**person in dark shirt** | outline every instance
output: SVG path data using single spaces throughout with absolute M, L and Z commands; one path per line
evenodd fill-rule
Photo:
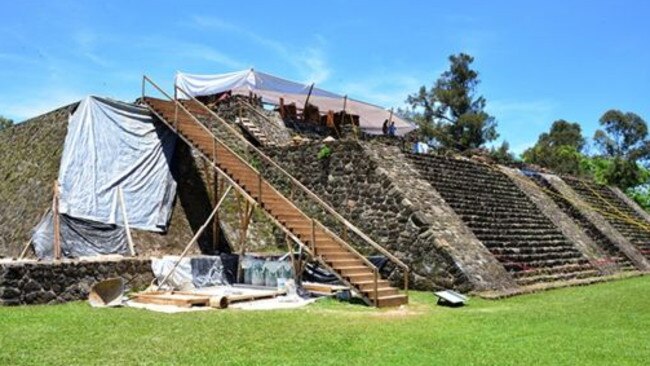
M 388 135 L 392 137 L 394 137 L 396 134 L 396 130 L 395 123 L 393 122 L 391 122 L 388 128 Z
M 387 119 L 383 122 L 382 131 L 383 135 L 387 135 L 388 133 L 388 119 Z

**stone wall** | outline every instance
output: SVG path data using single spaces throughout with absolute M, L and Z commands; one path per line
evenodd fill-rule
M 108 278 L 123 277 L 129 288 L 143 288 L 148 286 L 154 278 L 151 269 L 151 263 L 149 259 L 115 259 L 113 260 L 100 260 L 86 261 L 72 260 L 40 262 L 34 261 L 10 261 L 0 262 L 0 305 L 45 304 L 60 303 L 86 299 L 91 286 L 97 282 Z
M 465 291 L 471 289 L 471 285 L 464 273 L 456 264 L 450 254 L 437 245 L 430 232 L 430 223 L 403 194 L 387 174 L 364 150 L 360 144 L 354 141 L 330 143 L 331 154 L 329 158 L 323 159 L 316 158 L 322 145 L 318 144 L 305 146 L 268 150 L 268 154 L 303 184 L 374 240 L 410 266 L 413 276 L 411 284 L 414 288 L 426 290 L 443 287 L 460 289 Z M 295 202 L 305 211 L 314 215 L 336 232 L 341 232 L 334 222 L 316 210 L 314 205 L 307 200 L 298 198 Z M 350 238 L 356 247 L 366 254 L 372 254 L 360 241 Z M 282 187 L 282 182 L 275 180 L 276 186 Z

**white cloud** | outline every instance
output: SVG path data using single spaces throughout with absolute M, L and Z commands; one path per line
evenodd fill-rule
M 397 75 L 390 75 L 386 74 L 375 77 L 371 77 L 349 81 L 341 84 L 340 87 L 341 92 L 346 93 L 358 99 L 386 107 L 402 107 L 408 95 L 417 91 L 423 83 L 417 78 L 413 76 L 405 74 Z
M 191 58 L 204 60 L 217 63 L 230 68 L 241 69 L 248 66 L 226 54 L 225 54 L 214 48 L 204 44 L 182 42 L 178 42 L 175 44 L 174 51 L 175 55 L 185 58 Z M 166 46 L 170 45 L 168 42 Z
M 245 28 L 216 17 L 194 16 L 191 19 L 190 27 L 206 30 L 216 30 L 237 35 L 271 51 L 283 60 L 295 67 L 296 71 L 298 72 L 305 83 L 321 83 L 329 79 L 332 73 L 329 67 L 323 50 L 326 45 L 325 39 L 321 36 L 315 36 L 315 44 L 308 47 L 289 47 L 283 43 L 271 38 L 260 35 Z
M 0 103 L 0 110 L 2 114 L 18 122 L 35 117 L 66 105 L 73 103 L 82 99 L 85 95 L 68 89 L 48 88 L 43 89 L 30 91 L 29 97 L 13 98 L 4 98 Z

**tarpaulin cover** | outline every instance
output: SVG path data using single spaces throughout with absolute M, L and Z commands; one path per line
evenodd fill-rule
M 165 256 L 161 258 L 152 258 L 152 270 L 159 284 L 163 280 L 174 267 L 176 262 L 180 262 L 165 284 L 167 288 L 181 289 L 206 287 L 220 285 L 227 285 L 234 282 L 234 274 L 236 271 L 237 264 L 235 255 L 226 255 L 216 256 L 198 255 L 200 256 L 186 257 L 179 260 L 180 256 Z
M 124 228 L 113 225 L 104 224 L 77 219 L 64 215 L 60 215 L 60 238 L 62 255 L 66 257 L 74 257 L 91 256 L 107 254 L 127 254 L 127 240 Z M 41 259 L 53 259 L 54 232 L 53 231 L 52 212 L 50 211 L 43 218 L 33 231 L 32 242 L 37 257 Z
M 155 123 L 148 110 L 134 105 L 103 98 L 90 96 L 82 100 L 75 113 L 70 117 L 59 174 L 60 212 L 72 217 L 101 223 L 123 225 L 122 210 L 118 196 L 118 187 L 122 188 L 129 225 L 133 228 L 157 232 L 165 231 L 169 221 L 176 189 L 176 184 L 169 169 L 176 140 L 174 133 L 160 124 Z
M 231 73 L 212 75 L 203 75 L 189 74 L 178 72 L 176 76 L 175 84 L 184 92 L 194 97 L 210 95 L 228 91 L 238 94 L 246 95 L 251 92 L 261 96 L 264 102 L 277 105 L 281 96 L 287 104 L 294 103 L 300 108 L 305 104 L 311 85 L 298 83 L 250 69 Z M 390 112 L 381 107 L 349 98 L 345 100 L 343 96 L 318 88 L 313 88 L 309 97 L 309 103 L 319 107 L 319 111 L 339 111 L 344 109 L 347 113 L 359 115 L 361 129 L 370 134 L 381 134 L 384 121 L 390 118 Z M 413 124 L 393 114 L 392 120 L 395 124 L 397 135 L 403 135 L 415 129 Z M 185 97 L 181 91 L 178 97 Z

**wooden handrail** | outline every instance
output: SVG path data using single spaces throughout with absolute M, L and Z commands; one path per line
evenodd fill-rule
M 187 97 L 194 101 L 215 118 L 231 132 L 235 135 L 259 156 L 278 170 L 296 186 L 300 188 L 305 193 L 336 219 L 370 245 L 403 269 L 408 272 L 409 270 L 408 266 L 383 247 L 375 242 L 354 225 L 338 213 L 335 209 L 330 206 L 314 193 L 264 153 L 256 147 L 237 131 L 219 115 L 182 89 L 175 85 L 175 91 L 180 91 Z M 240 103 L 252 110 L 256 110 L 249 104 L 244 102 Z M 268 119 L 268 117 L 258 113 L 260 115 Z

